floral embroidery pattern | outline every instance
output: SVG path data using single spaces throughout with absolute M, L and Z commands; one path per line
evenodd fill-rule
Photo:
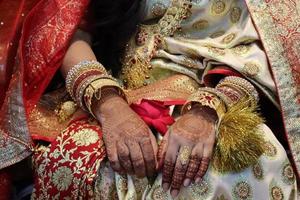
M 65 167 L 59 167 L 54 173 L 52 177 L 51 176 L 52 181 L 59 191 L 61 191 L 65 190 L 69 187 L 71 183 L 73 178 L 72 171 L 70 168 L 63 166 Z
M 245 181 L 241 181 L 239 182 L 234 186 L 233 191 L 233 195 L 235 199 L 239 199 L 246 200 L 252 199 L 252 189 L 250 185 Z
M 287 161 L 283 166 L 282 171 L 281 173 L 283 182 L 289 185 L 293 184 L 295 181 L 295 175 L 292 167 L 290 163 Z
M 98 125 L 89 124 L 89 119 L 83 119 L 81 120 L 75 121 L 52 142 L 48 149 L 42 152 L 36 152 L 33 157 L 36 170 L 35 188 L 33 196 L 37 199 L 47 199 L 46 197 L 50 194 L 57 194 L 52 198 L 66 199 L 64 198 L 78 199 L 82 198 L 87 199 L 94 197 L 93 182 L 101 163 L 105 156 L 105 150 L 104 145 L 101 139 L 102 135 L 101 131 Z
M 253 174 L 256 179 L 261 180 L 264 178 L 264 172 L 262 167 L 260 163 L 259 162 L 257 163 L 256 164 L 252 166 L 252 170 Z
M 83 146 L 87 146 L 94 143 L 99 139 L 98 134 L 97 132 L 92 129 L 82 129 L 84 130 L 80 130 L 73 135 L 73 140 L 74 140 L 76 145 Z

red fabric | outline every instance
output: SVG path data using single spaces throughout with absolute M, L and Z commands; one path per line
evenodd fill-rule
M 164 102 L 159 101 L 147 100 L 143 99 L 140 103 L 141 104 L 132 104 L 131 107 L 147 124 L 147 125 L 156 129 L 159 133 L 163 135 L 167 132 L 168 128 L 168 126 L 172 125 L 175 121 L 171 115 L 170 117 L 170 111 L 169 107 L 164 104 Z
M 241 77 L 241 75 L 240 73 L 236 71 L 231 68 L 224 66 L 219 66 L 213 69 L 208 71 L 206 75 L 205 75 L 203 79 L 204 79 L 204 84 L 209 87 L 215 87 L 221 79 L 222 79 L 227 76 L 236 76 Z
M 67 198 L 74 199 L 91 199 L 93 196 L 93 189 L 94 179 L 97 174 L 100 164 L 105 157 L 105 148 L 102 139 L 102 134 L 99 125 L 92 125 L 87 118 L 75 121 L 51 143 L 49 150 L 42 152 L 36 152 L 33 157 L 36 169 L 35 184 L 35 191 L 33 195 L 33 199 L 63 199 Z
M 9 172 L 7 171 L 9 170 L 0 170 L 0 200 L 10 200 L 11 198 L 12 187 L 11 176 Z
M 22 34 L 19 44 L 16 66 L 16 72 L 12 75 L 0 113 L 0 134 L 4 135 L 5 141 L 1 141 L 0 152 L 6 152 L 7 154 L 0 155 L 0 169 L 12 165 L 30 155 L 31 148 L 30 147 L 31 142 L 30 133 L 27 122 L 29 113 L 31 112 L 56 72 L 62 64 L 63 58 L 75 31 L 80 23 L 81 19 L 85 12 L 90 0 L 41 0 L 30 12 L 26 17 L 23 25 Z M 17 126 L 17 120 L 14 116 L 22 116 L 22 128 Z
M 9 83 L 15 62 L 15 58 L 17 53 L 17 48 L 20 37 L 20 31 L 22 23 L 25 17 L 29 11 L 39 0 L 20 0 L 8 1 L 2 0 L 0 3 L 0 18 L 2 23 L 0 26 L 0 56 L 0 107 L 2 104 L 4 99 L 5 93 Z

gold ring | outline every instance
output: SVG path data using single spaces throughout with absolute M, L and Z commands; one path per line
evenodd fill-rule
M 187 146 L 183 146 L 180 148 L 179 155 L 179 161 L 180 161 L 182 165 L 187 165 L 189 162 L 190 156 L 192 151 L 191 147 Z

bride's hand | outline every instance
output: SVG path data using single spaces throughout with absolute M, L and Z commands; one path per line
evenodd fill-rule
M 158 154 L 159 166 L 163 168 L 163 175 L 162 182 L 163 188 L 166 192 L 170 187 L 172 197 L 175 198 L 178 194 L 182 185 L 189 186 L 192 181 L 199 183 L 207 170 L 212 153 L 215 140 L 215 123 L 217 119 L 216 113 L 210 108 L 203 107 L 201 108 L 196 108 L 180 117 L 172 126 L 160 145 Z
M 113 169 L 120 173 L 125 173 L 137 175 L 139 177 L 152 176 L 155 172 L 156 163 L 157 144 L 154 136 L 148 127 L 144 122 L 129 106 L 120 96 L 113 96 L 103 102 L 96 113 L 97 118 L 99 119 L 102 125 L 103 136 L 106 147 L 107 155 Z

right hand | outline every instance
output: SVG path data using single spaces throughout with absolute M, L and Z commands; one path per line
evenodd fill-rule
M 97 106 L 95 113 L 102 125 L 103 137 L 108 157 L 112 168 L 117 172 L 122 174 L 127 173 L 141 178 L 146 176 L 150 177 L 154 175 L 156 168 L 157 161 L 156 157 L 157 149 L 157 145 L 155 137 L 143 120 L 131 109 L 124 99 L 116 95 L 105 100 L 104 102 Z

